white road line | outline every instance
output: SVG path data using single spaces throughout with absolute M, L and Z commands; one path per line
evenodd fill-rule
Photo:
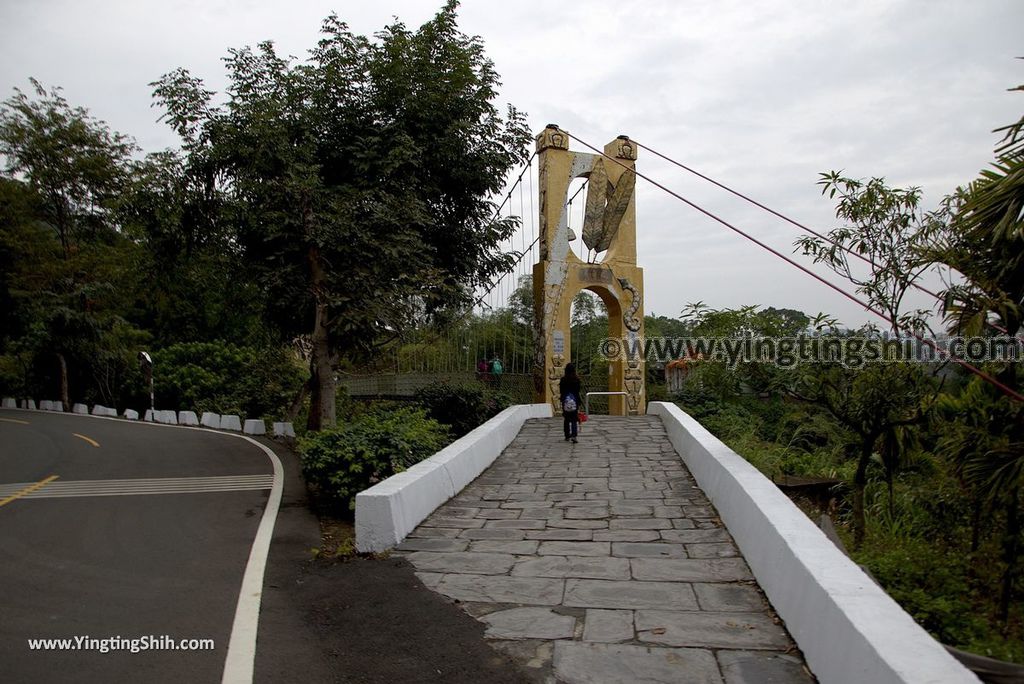
M 75 497 L 172 494 L 255 490 L 272 488 L 274 477 L 271 473 L 258 475 L 177 478 L 61 481 L 55 482 L 48 487 L 33 491 L 20 498 L 24 499 L 61 498 Z M 28 485 L 20 483 L 0 486 L 0 498 L 21 490 Z
M 221 684 L 250 684 L 253 680 L 257 636 L 265 567 L 283 491 L 283 467 L 278 457 L 271 449 L 248 437 L 239 436 L 262 449 L 273 463 L 274 482 L 253 543 L 243 578 L 228 647 Z
M 237 605 L 221 684 L 251 684 L 253 679 L 257 633 L 264 573 L 273 531 L 283 492 L 283 467 L 277 455 L 269 448 L 247 436 L 199 427 L 170 425 L 152 422 L 138 421 L 129 424 L 147 426 L 159 429 L 195 430 L 245 440 L 262 449 L 271 461 L 273 466 L 274 480 L 248 560 Z M 76 416 L 82 419 L 105 420 L 126 423 L 122 418 L 64 413 L 59 415 Z M 16 409 L 28 413 L 48 413 L 40 410 Z

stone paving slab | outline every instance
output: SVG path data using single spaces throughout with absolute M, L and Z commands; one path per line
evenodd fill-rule
M 418 526 L 398 549 L 416 568 L 423 585 L 450 598 L 487 625 L 485 636 L 494 648 L 518 661 L 538 682 L 682 682 L 807 684 L 813 681 L 791 639 L 765 599 L 727 530 L 671 445 L 658 417 L 595 417 L 585 425 L 576 446 L 561 439 L 561 419 L 531 419 L 490 468 Z

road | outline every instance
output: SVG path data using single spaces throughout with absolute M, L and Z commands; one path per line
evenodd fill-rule
M 1 410 L 0 417 L 0 668 L 5 682 L 221 682 L 243 577 L 273 482 L 273 462 L 261 448 L 236 436 L 56 413 Z M 29 639 L 73 639 L 90 638 L 88 650 L 32 650 Z M 167 650 L 155 648 L 189 639 L 212 640 L 212 650 Z

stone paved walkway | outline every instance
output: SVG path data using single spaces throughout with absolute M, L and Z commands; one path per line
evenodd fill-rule
M 539 682 L 593 683 L 622 682 L 811 683 L 798 652 L 768 605 L 721 521 L 669 442 L 659 418 L 651 416 L 625 418 L 597 416 L 585 424 L 577 446 L 563 441 L 561 418 L 532 420 L 487 471 L 423 522 L 399 549 L 415 566 L 424 585 L 455 600 L 487 626 L 486 637 L 493 647 L 513 657 Z

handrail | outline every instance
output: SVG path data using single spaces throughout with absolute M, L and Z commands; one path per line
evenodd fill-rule
M 620 395 L 624 397 L 628 396 L 626 391 L 593 391 L 585 393 L 585 411 L 589 416 L 589 399 L 591 395 Z

